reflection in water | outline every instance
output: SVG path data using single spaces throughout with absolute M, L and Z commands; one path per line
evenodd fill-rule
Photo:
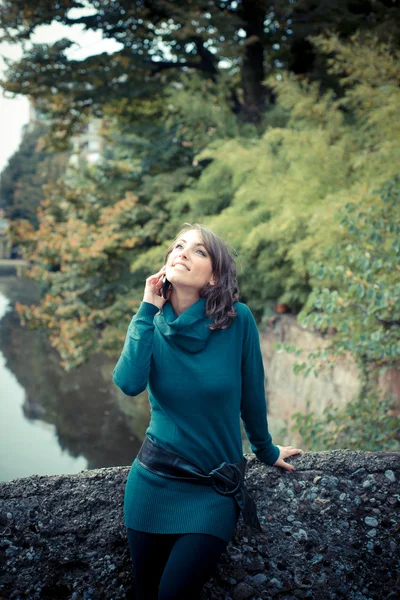
M 60 474 L 107 466 L 130 465 L 138 451 L 149 420 L 148 403 L 145 396 L 135 399 L 124 396 L 112 382 L 112 371 L 116 361 L 98 353 L 89 362 L 68 373 L 60 367 L 58 354 L 51 346 L 45 331 L 32 330 L 20 326 L 18 316 L 13 309 L 15 300 L 29 304 L 38 302 L 37 289 L 33 282 L 0 275 L 0 480 L 8 480 L 33 474 Z
M 87 468 L 87 461 L 82 457 L 76 459 L 61 450 L 57 445 L 55 438 L 55 426 L 42 421 L 33 422 L 23 418 L 25 392 L 14 376 L 5 367 L 4 357 L 0 355 L 1 398 L 0 405 L 0 479 L 4 481 L 35 474 L 55 474 L 61 472 L 68 473 L 75 472 Z

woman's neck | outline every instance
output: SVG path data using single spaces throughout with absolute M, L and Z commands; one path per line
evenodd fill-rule
M 170 299 L 170 301 L 174 311 L 178 316 L 188 308 L 198 301 L 200 297 L 197 293 L 189 292 L 186 293 L 181 291 L 177 293 L 177 290 L 173 290 Z

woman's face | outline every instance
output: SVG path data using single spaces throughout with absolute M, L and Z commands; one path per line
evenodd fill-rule
M 212 272 L 212 264 L 211 257 L 204 245 L 198 231 L 194 229 L 185 232 L 175 243 L 166 263 L 166 277 L 174 286 L 181 287 L 188 287 L 193 288 L 198 292 L 205 284 L 210 283 L 214 284 L 215 282 Z

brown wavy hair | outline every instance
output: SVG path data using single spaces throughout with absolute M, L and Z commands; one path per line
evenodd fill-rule
M 235 302 L 239 300 L 239 290 L 237 281 L 235 260 L 236 252 L 228 247 L 227 243 L 209 229 L 197 223 L 191 224 L 185 222 L 183 227 L 165 253 L 164 263 L 166 263 L 170 254 L 174 247 L 176 242 L 186 232 L 194 229 L 198 231 L 202 241 L 211 257 L 213 274 L 215 279 L 215 285 L 207 284 L 200 289 L 200 297 L 206 297 L 206 313 L 214 322 L 209 329 L 225 329 L 231 326 L 237 314 L 233 306 Z

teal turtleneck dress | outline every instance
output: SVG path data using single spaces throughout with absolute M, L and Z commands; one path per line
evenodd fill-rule
M 142 302 L 138 311 L 131 320 L 122 352 L 113 372 L 113 381 L 127 395 L 136 396 L 147 388 L 150 405 L 151 416 L 146 435 L 157 444 L 175 452 L 197 464 L 207 473 L 223 462 L 238 462 L 244 460 L 240 424 L 241 418 L 252 449 L 260 461 L 272 466 L 279 456 L 279 448 L 272 443 L 267 421 L 263 365 L 257 326 L 249 308 L 239 301 L 234 304 L 237 316 L 230 328 L 213 331 L 207 326 L 213 322 L 205 314 L 205 298 L 201 298 L 177 317 L 170 302 L 166 302 L 161 310 L 151 303 Z M 126 527 L 151 533 L 179 533 L 198 532 L 214 535 L 229 542 L 237 525 L 238 511 L 233 497 L 220 495 L 211 487 L 166 478 L 152 473 L 140 465 L 135 458 L 130 470 L 125 490 L 124 505 L 124 518 Z

